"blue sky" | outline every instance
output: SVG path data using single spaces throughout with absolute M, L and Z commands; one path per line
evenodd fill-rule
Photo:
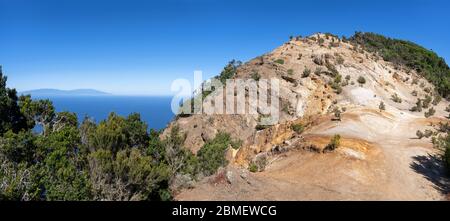
M 192 78 L 193 70 L 203 70 L 205 78 L 216 75 L 229 60 L 234 59 L 245 61 L 272 50 L 287 40 L 290 35 L 307 35 L 317 32 L 330 32 L 340 35 L 350 36 L 356 31 L 368 31 L 413 41 L 433 50 L 448 61 L 450 60 L 450 3 L 444 0 L 438 1 L 415 0 L 403 1 L 372 0 L 304 1 L 265 0 L 253 1 L 186 0 L 144 1 L 127 0 L 122 1 L 78 0 L 0 0 L 0 63 L 3 67 L 3 71 L 8 77 L 9 86 L 22 90 L 41 88 L 71 89 L 80 88 L 93 88 L 117 94 L 155 95 L 170 94 L 170 83 L 177 78 Z

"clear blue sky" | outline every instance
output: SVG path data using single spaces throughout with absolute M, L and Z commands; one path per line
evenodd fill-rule
M 349 36 L 356 31 L 369 31 L 416 42 L 435 51 L 446 60 L 450 61 L 450 3 L 444 0 L 438 1 L 417 0 L 399 1 L 374 0 L 370 1 L 353 0 L 325 1 L 305 1 L 261 0 L 257 1 L 181 0 L 140 1 L 126 0 L 121 1 L 71 0 L 0 0 L 0 63 L 9 79 L 9 86 L 22 90 L 41 88 L 73 89 L 78 88 L 93 88 L 117 94 L 169 94 L 172 80 L 182 77 L 192 78 L 193 70 L 202 70 L 207 78 L 218 74 L 224 65 L 233 58 L 245 61 L 271 50 L 285 42 L 290 35 L 307 35 L 317 32 L 328 32 Z

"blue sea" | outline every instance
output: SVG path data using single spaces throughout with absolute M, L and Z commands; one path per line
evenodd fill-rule
M 141 119 L 147 123 L 149 127 L 157 130 L 165 128 L 170 121 L 174 118 L 171 108 L 171 103 L 172 97 L 158 97 L 136 96 L 48 96 L 44 97 L 33 97 L 33 99 L 50 99 L 54 104 L 56 111 L 68 111 L 76 113 L 80 122 L 87 116 L 93 118 L 97 123 L 107 118 L 110 112 L 114 112 L 121 116 L 126 116 L 135 112 L 141 114 Z

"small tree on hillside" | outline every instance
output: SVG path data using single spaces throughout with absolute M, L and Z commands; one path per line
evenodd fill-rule
M 435 110 L 432 106 L 428 111 L 424 113 L 424 115 L 426 118 L 430 117 L 434 115 L 436 111 Z
M 422 139 L 424 136 L 423 132 L 419 130 L 417 130 L 416 135 L 418 138 L 418 139 Z
M 422 100 L 419 98 L 416 103 L 416 106 L 413 106 L 410 110 L 410 111 L 415 112 L 421 112 L 422 110 Z
M 304 72 L 303 70 L 302 78 L 304 78 L 309 77 L 309 76 L 311 72 L 311 70 L 305 67 Z
M 338 134 L 337 134 L 333 136 L 329 144 L 325 147 L 324 151 L 327 152 L 333 151 L 339 147 L 340 146 L 340 142 L 341 136 Z
M 340 109 L 337 107 L 335 107 L 333 111 L 335 118 L 335 120 L 340 121 L 341 121 L 341 113 L 342 113 Z
M 361 86 L 366 83 L 366 81 L 364 77 L 363 76 L 359 76 L 357 80 L 357 81 Z
M 394 102 L 398 103 L 402 103 L 402 99 L 399 97 L 397 93 L 394 93 L 391 98 Z
M 381 101 L 379 105 L 379 109 L 380 111 L 384 111 L 385 110 L 385 106 L 384 102 Z

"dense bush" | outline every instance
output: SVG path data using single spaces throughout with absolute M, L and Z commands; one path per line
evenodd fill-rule
M 444 136 L 440 136 L 435 140 L 437 141 L 433 142 L 434 146 L 435 147 L 443 152 L 443 154 L 442 158 L 445 165 L 449 174 L 450 174 L 450 131 L 447 124 L 446 132 L 445 130 L 446 135 Z
M 449 98 L 450 92 L 450 69 L 445 60 L 432 51 L 424 48 L 414 43 L 407 41 L 388 38 L 378 34 L 357 32 L 350 39 L 352 42 L 360 45 L 370 52 L 376 52 L 385 60 L 400 66 L 405 66 L 418 72 L 435 86 L 440 95 L 445 98 Z
M 241 61 L 232 60 L 226 65 L 222 71 L 217 77 L 223 84 L 225 84 L 227 79 L 230 79 L 234 77 L 237 71 L 238 67 L 239 67 L 243 64 L 242 63 Z
M 339 73 L 335 66 L 329 62 L 327 61 L 325 64 L 326 67 L 330 73 L 331 77 L 335 77 L 335 76 L 339 75 Z
M 432 97 L 428 95 L 427 96 L 426 94 L 424 99 L 422 99 L 422 107 L 424 108 L 428 108 L 430 104 L 432 101 Z
M 332 89 L 333 89 L 336 94 L 340 94 L 342 93 L 342 89 L 341 84 L 337 83 L 334 79 L 334 81 L 330 81 L 329 84 Z
M 302 133 L 304 129 L 304 126 L 302 124 L 298 123 L 299 124 L 293 124 L 291 127 L 291 129 L 295 131 L 297 133 Z
M 0 200 L 171 200 L 173 191 L 186 185 L 182 183 L 194 180 L 202 173 L 208 175 L 213 174 L 218 167 L 226 165 L 225 152 L 229 145 L 239 149 L 242 141 L 233 141 L 228 134 L 221 133 L 214 139 L 206 143 L 200 152 L 198 157 L 183 147 L 185 136 L 176 126 L 161 140 L 159 132 L 152 130 L 148 131 L 148 128 L 137 113 L 124 117 L 111 113 L 108 118 L 97 124 L 87 117 L 79 126 L 76 114 L 68 112 L 56 112 L 50 100 L 34 100 L 29 96 L 17 97 L 15 90 L 6 88 L 6 77 L 0 76 L 0 106 L 1 110 L 0 139 Z M 42 133 L 37 133 L 32 130 L 35 125 L 42 125 Z M 228 71 L 237 67 L 231 63 L 223 77 L 230 77 Z
M 227 149 L 231 144 L 232 142 L 231 138 L 228 134 L 220 132 L 213 140 L 209 141 L 199 150 L 198 155 L 199 160 L 201 168 L 205 175 L 212 175 L 219 168 L 226 165 L 228 163 L 225 157 L 225 153 Z
M 12 131 L 17 132 L 24 128 L 28 127 L 26 119 L 22 112 L 20 110 L 18 103 L 18 98 L 16 90 L 8 88 L 6 86 L 7 77 L 3 75 L 2 71 L 2 67 L 0 65 L 0 135 L 9 130 L 14 130 Z
M 435 110 L 432 106 L 428 111 L 424 113 L 424 115 L 426 118 L 430 117 L 434 115 L 436 111 Z

